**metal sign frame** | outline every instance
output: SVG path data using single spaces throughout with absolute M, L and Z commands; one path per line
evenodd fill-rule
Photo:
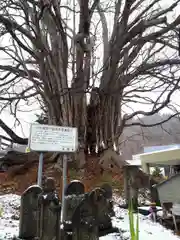
M 31 124 L 30 131 L 30 133 L 28 145 L 28 149 L 35 151 L 40 153 L 39 158 L 38 174 L 37 183 L 40 186 L 42 186 L 43 163 L 43 153 L 46 152 L 57 152 L 64 153 L 63 166 L 63 178 L 62 199 L 61 221 L 62 222 L 63 222 L 65 214 L 65 197 L 64 193 L 67 183 L 67 163 L 68 159 L 66 154 L 76 152 L 78 147 L 78 133 L 77 128 L 67 127 L 61 127 L 52 125 L 38 124 Z

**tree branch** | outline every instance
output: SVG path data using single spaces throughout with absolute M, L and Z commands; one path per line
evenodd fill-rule
M 19 69 L 16 67 L 15 67 L 8 65 L 0 65 L 0 70 L 3 70 L 8 71 L 12 73 L 21 77 L 28 77 L 28 75 L 26 71 Z M 28 70 L 29 74 L 34 78 L 38 78 L 38 80 L 40 76 L 38 72 L 34 70 Z
M 102 30 L 103 42 L 104 46 L 103 55 L 103 64 L 104 66 L 108 58 L 109 52 L 109 46 L 108 33 L 108 29 L 106 17 L 103 11 L 102 10 L 100 3 L 97 6 L 98 13 L 99 13 L 102 26 Z
M 159 122 L 150 124 L 146 124 L 141 122 L 134 122 L 127 124 L 128 123 L 124 124 L 124 127 L 130 127 L 135 126 L 148 127 L 146 128 L 150 127 L 154 127 L 160 125 L 161 125 L 167 122 L 176 116 L 179 116 L 179 113 L 176 113 L 169 116 L 169 117 Z
M 10 128 L 0 119 L 0 127 L 10 136 L 14 143 L 25 145 L 29 144 L 28 143 L 28 139 L 26 138 L 22 138 L 20 137 Z
M 173 88 L 168 94 L 165 101 L 163 101 L 163 102 L 159 107 L 155 108 L 154 109 L 154 105 L 152 109 L 152 110 L 148 112 L 142 111 L 137 111 L 131 114 L 127 115 L 126 114 L 123 118 L 123 122 L 124 120 L 125 122 L 133 118 L 138 115 L 149 116 L 153 115 L 157 113 L 165 107 L 167 106 L 170 101 L 171 97 L 175 90 L 177 90 L 178 85 L 180 81 L 180 78 L 176 83 Z
M 95 10 L 98 6 L 100 4 L 100 0 L 94 0 L 94 1 L 91 7 L 90 12 L 90 19 L 91 19 L 93 14 Z

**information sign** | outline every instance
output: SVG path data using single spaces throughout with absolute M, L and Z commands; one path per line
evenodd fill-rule
M 29 146 L 28 146 L 32 151 L 41 152 L 58 152 L 67 153 L 76 152 L 78 147 L 78 135 L 77 128 L 69 127 L 65 127 L 49 125 L 37 124 L 32 124 L 31 126 L 29 142 Z

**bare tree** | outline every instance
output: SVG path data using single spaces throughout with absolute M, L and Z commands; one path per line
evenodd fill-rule
M 178 27 L 180 23 L 180 15 L 175 16 L 179 0 L 170 1 L 163 6 L 163 0 L 124 0 L 105 1 L 96 0 L 92 1 L 88 0 L 67 1 L 53 0 L 1 0 L 0 13 L 0 32 L 1 44 L 0 48 L 2 59 L 0 67 L 0 100 L 3 107 L 10 106 L 12 112 L 16 117 L 16 112 L 20 103 L 24 102 L 28 103 L 34 99 L 40 104 L 49 124 L 74 126 L 78 127 L 80 140 L 85 147 L 85 153 L 89 148 L 92 153 L 105 147 L 117 147 L 119 138 L 122 134 L 124 127 L 135 125 L 143 125 L 142 121 L 135 121 L 141 116 L 151 116 L 166 108 L 171 108 L 171 97 L 179 88 L 180 80 L 178 74 L 180 62 L 178 55 Z M 2 122 L 1 126 L 11 136 L 14 141 L 27 144 L 27 139 L 20 139 L 15 135 Z M 123 113 L 135 105 L 132 104 L 137 104 L 145 109 Z M 151 126 L 159 124 L 155 122 Z
M 141 124 L 145 125 L 145 127 L 139 126 L 134 126 L 132 125 L 131 127 L 127 128 L 123 131 L 123 139 L 120 143 L 120 147 L 121 153 L 123 159 L 132 159 L 132 155 L 133 155 L 144 152 L 144 147 L 151 146 L 156 146 L 180 144 L 179 121 L 179 117 L 174 117 L 167 121 L 168 117 L 169 118 L 173 116 L 170 114 L 164 114 L 162 115 L 158 114 L 154 114 L 154 115 L 146 117 L 140 118 L 139 121 Z M 155 125 L 157 126 L 150 127 L 146 127 L 146 126 L 150 126 L 155 124 L 156 123 L 162 123 L 160 124 Z

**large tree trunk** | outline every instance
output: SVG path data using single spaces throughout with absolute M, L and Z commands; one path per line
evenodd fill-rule
M 122 6 L 120 1 L 111 1 L 114 12 L 114 20 L 113 27 L 109 29 L 106 19 L 106 11 L 99 1 L 79 0 L 74 2 L 73 10 L 66 3 L 63 7 L 58 0 L 49 1 L 49 5 L 40 18 L 41 4 L 37 1 L 27 0 L 18 5 L 18 1 L 9 1 L 7 13 L 14 9 L 22 13 L 22 23 L 16 15 L 4 13 L 4 8 L 0 9 L 0 23 L 3 30 L 2 38 L 6 35 L 10 38 L 10 45 L 1 47 L 0 51 L 11 59 L 12 65 L 0 65 L 0 70 L 5 73 L 2 77 L 2 92 L 6 92 L 9 87 L 13 91 L 21 80 L 25 81 L 25 85 L 20 94 L 9 92 L 1 100 L 8 104 L 14 111 L 15 117 L 18 104 L 23 100 L 28 102 L 29 99 L 38 99 L 48 120 L 49 124 L 65 126 L 72 126 L 78 128 L 81 157 L 87 161 L 87 157 L 93 156 L 98 160 L 98 156 L 104 149 L 117 150 L 119 137 L 122 133 L 124 127 L 129 126 L 128 121 L 139 116 L 151 116 L 169 105 L 173 92 L 177 90 L 180 80 L 172 70 L 176 64 L 180 65 L 180 60 L 174 57 L 158 59 L 157 52 L 163 52 L 167 46 L 175 51 L 177 46 L 169 43 L 164 36 L 172 38 L 173 31 L 180 23 L 179 15 L 167 25 L 165 15 L 177 7 L 178 0 L 161 10 L 157 9 L 150 14 L 160 0 L 154 1 L 148 6 L 140 1 L 140 11 L 139 15 L 134 14 L 139 7 L 134 1 L 125 1 Z M 146 111 L 136 111 L 122 116 L 122 105 L 131 103 L 152 104 L 152 110 Z M 14 142 L 27 145 L 27 139 L 20 138 L 0 120 L 0 126 L 10 135 Z M 75 14 L 79 13 L 79 26 L 72 29 L 63 11 L 71 11 L 75 26 Z M 103 56 L 99 55 L 99 33 L 98 24 L 99 19 L 102 24 Z M 154 102 L 140 93 L 157 93 L 157 89 L 162 89 Z M 92 20 L 93 12 L 97 8 L 100 18 Z M 164 75 L 164 69 L 170 69 L 172 73 L 166 79 Z M 138 121 L 133 124 L 143 126 L 142 122 Z M 11 80 L 6 82 L 7 76 L 13 76 Z M 70 40 L 73 46 L 73 52 L 69 44 Z M 154 50 L 157 44 L 159 50 Z M 55 154 L 56 160 L 60 155 Z M 2 0 L 3 4 L 7 4 L 5 0 Z M 90 100 L 86 97 L 88 92 Z M 155 79 L 152 84 L 151 79 Z M 58 164 L 62 163 L 58 159 Z M 153 27 L 156 31 L 152 32 Z M 147 83 L 144 82 L 147 77 Z

